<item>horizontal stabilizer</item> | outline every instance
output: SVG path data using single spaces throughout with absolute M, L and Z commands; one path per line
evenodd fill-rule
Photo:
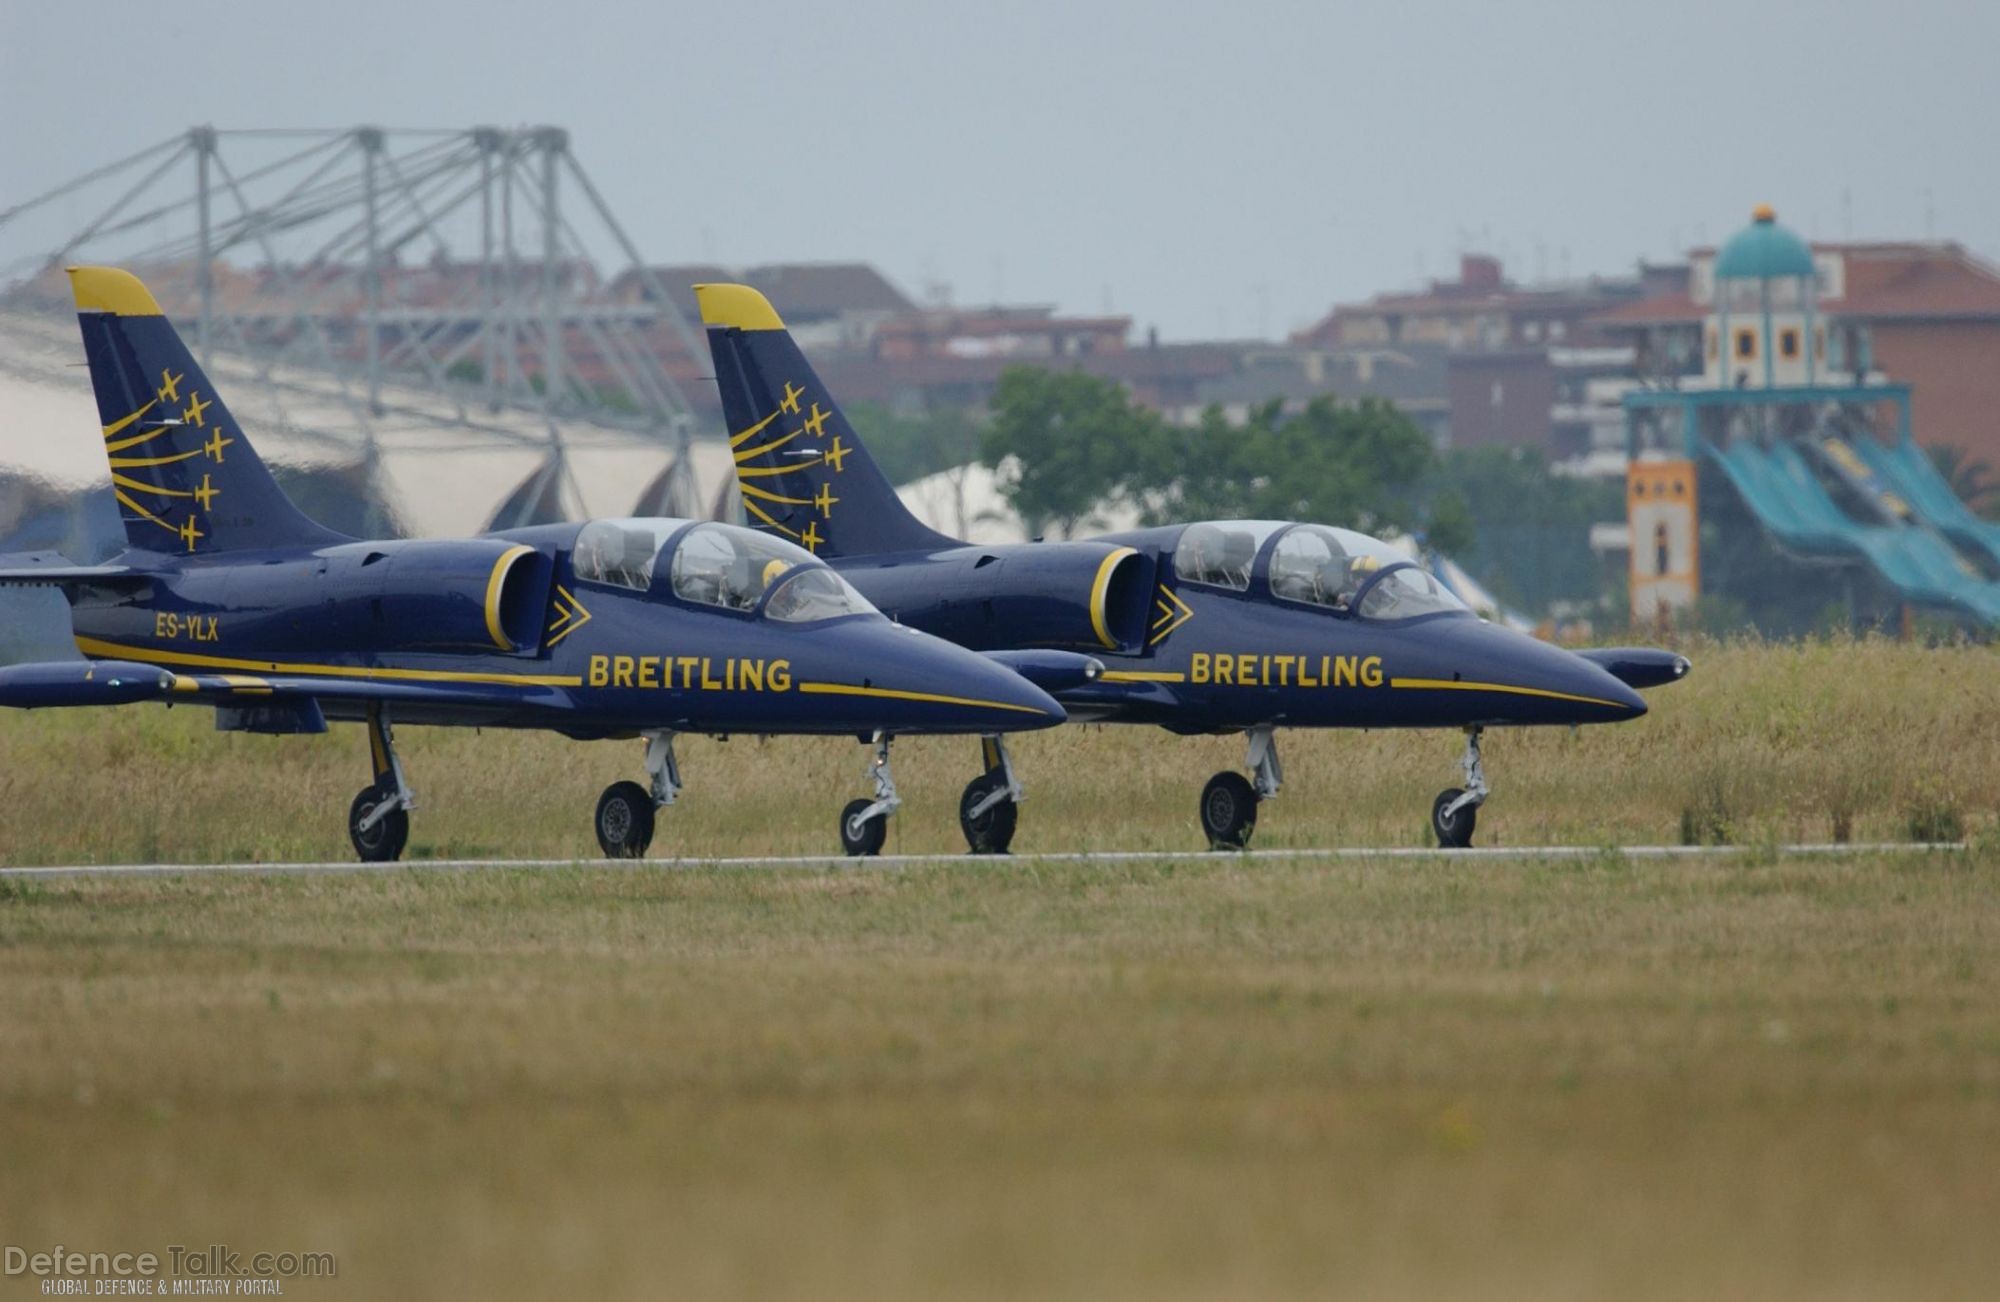
M 29 553 L 0 554 L 0 586 L 27 586 L 90 582 L 144 581 L 146 576 L 122 565 L 78 565 L 55 551 Z

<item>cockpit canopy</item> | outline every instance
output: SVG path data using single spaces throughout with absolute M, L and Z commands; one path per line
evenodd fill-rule
M 1459 599 L 1406 555 L 1381 540 L 1353 531 L 1320 525 L 1261 521 L 1218 521 L 1192 525 L 1182 532 L 1174 557 L 1175 572 L 1181 579 L 1244 591 L 1248 589 L 1257 555 L 1276 534 L 1266 572 L 1271 593 L 1275 598 L 1378 619 L 1403 619 L 1425 614 L 1466 610 Z
M 742 612 L 754 612 L 762 603 L 764 616 L 782 622 L 804 622 L 875 612 L 874 607 L 843 579 L 801 547 L 739 526 L 710 522 L 687 526 L 682 520 L 627 518 L 593 521 L 578 532 L 571 564 L 578 579 L 645 591 L 652 587 L 664 550 L 672 543 L 669 571 L 671 590 L 679 600 Z

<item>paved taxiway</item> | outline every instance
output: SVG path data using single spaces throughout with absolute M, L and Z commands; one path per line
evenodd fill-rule
M 1963 852 L 1961 843 L 1890 843 L 1858 844 L 1800 844 L 1773 846 L 1575 846 L 1440 848 L 1287 848 L 1233 852 L 1191 851 L 1042 852 L 983 858 L 966 854 L 890 855 L 862 858 L 843 856 L 668 858 L 638 860 L 576 859 L 433 859 L 386 863 L 338 862 L 177 864 L 60 865 L 0 869 L 0 880 L 236 874 L 337 874 L 427 871 L 532 870 L 595 868 L 638 870 L 698 868 L 760 870 L 802 868 L 888 869 L 935 864 L 958 864 L 996 869 L 1041 863 L 1097 863 L 1191 861 L 1224 858 L 1245 862 L 1303 860 L 1351 861 L 1400 860 L 1505 861 L 1591 859 L 1614 853 L 1629 858 L 1665 859 L 1773 855 L 1783 858 L 1833 857 L 1896 852 Z

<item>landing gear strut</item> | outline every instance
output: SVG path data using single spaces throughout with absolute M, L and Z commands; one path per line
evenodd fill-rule
M 875 753 L 864 773 L 875 785 L 875 799 L 855 799 L 843 809 L 840 818 L 840 834 L 843 848 L 849 856 L 871 856 L 879 854 L 886 841 L 889 817 L 901 804 L 890 769 L 890 736 L 879 731 L 874 737 Z
M 656 810 L 673 804 L 682 786 L 673 746 L 673 733 L 662 730 L 646 733 L 645 765 L 650 779 L 650 788 L 629 780 L 609 785 L 600 797 L 593 823 L 602 852 L 609 858 L 643 858 L 655 832 Z
M 1462 763 L 1466 786 L 1449 788 L 1439 793 L 1434 802 L 1431 817 L 1432 827 L 1442 848 L 1466 848 L 1471 846 L 1478 808 L 1488 796 L 1489 788 L 1484 778 L 1481 757 L 1481 727 L 1466 728 L 1467 743 Z
M 1247 762 L 1254 782 L 1233 771 L 1218 772 L 1203 789 L 1199 810 L 1203 829 L 1213 850 L 1239 850 L 1246 847 L 1255 826 L 1259 802 L 1275 798 L 1282 786 L 1283 776 L 1272 725 L 1249 728 Z
M 1015 831 L 1023 789 L 1016 776 L 1003 737 L 994 735 L 981 738 L 981 748 L 985 771 L 969 783 L 962 794 L 960 806 L 961 826 L 972 854 L 1006 854 Z
M 393 862 L 399 858 L 407 842 L 409 826 L 408 811 L 415 807 L 415 797 L 408 785 L 394 748 L 391 723 L 387 711 L 377 704 L 369 706 L 367 717 L 374 782 L 355 796 L 348 815 L 350 838 L 362 862 Z

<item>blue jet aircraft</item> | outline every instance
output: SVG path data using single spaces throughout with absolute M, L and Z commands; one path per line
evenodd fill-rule
M 1058 652 L 984 656 L 887 620 L 826 564 L 793 543 L 728 524 L 634 518 L 518 529 L 469 539 L 356 541 L 317 526 L 286 498 L 147 289 L 124 270 L 88 267 L 70 271 L 111 477 L 130 548 L 106 565 L 78 565 L 50 552 L 0 558 L 0 583 L 58 586 L 68 598 L 80 660 L 0 668 L 0 705 L 31 708 L 159 701 L 214 705 L 219 729 L 280 734 L 325 732 L 329 718 L 367 723 L 374 779 L 352 800 L 348 831 L 363 860 L 397 859 L 415 802 L 393 744 L 391 718 L 410 724 L 551 729 L 576 739 L 644 738 L 649 787 L 619 781 L 597 802 L 595 832 L 607 856 L 638 857 L 649 847 L 657 810 L 682 788 L 673 744 L 676 733 L 851 734 L 875 741 L 872 799 L 856 799 L 841 813 L 841 839 L 851 854 L 877 851 L 898 800 L 889 766 L 889 738 L 899 733 L 999 734 L 1060 723 L 1064 710 L 1033 681 L 1081 682 L 1102 667 L 1088 656 Z
M 1176 733 L 1247 733 L 1250 777 L 1223 771 L 1207 782 L 1198 807 L 1203 830 L 1216 849 L 1246 845 L 1261 801 L 1277 796 L 1283 778 L 1274 736 L 1280 727 L 1459 728 L 1465 731 L 1464 784 L 1436 795 L 1430 819 L 1441 846 L 1470 846 L 1478 809 L 1489 794 L 1481 761 L 1481 734 L 1489 726 L 1607 723 L 1636 718 L 1647 708 L 1634 689 L 1676 681 L 1689 670 L 1685 658 L 1643 647 L 1573 653 L 1479 619 L 1431 575 L 1387 544 L 1354 531 L 1309 523 L 1227 520 L 1137 530 L 1086 541 L 978 546 L 938 534 L 908 512 L 767 300 L 751 287 L 721 284 L 695 287 L 713 356 L 745 511 L 755 527 L 819 554 L 890 617 L 974 649 L 1058 648 L 1102 657 L 1102 676 L 1055 692 L 1074 720 L 1156 724 Z M 1004 852 L 1016 827 L 1018 787 L 1003 743 L 991 738 L 983 746 L 984 769 L 961 796 L 961 824 L 974 851 Z

